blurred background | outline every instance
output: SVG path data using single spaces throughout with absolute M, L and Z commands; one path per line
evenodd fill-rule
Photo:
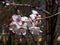
M 41 30 L 44 32 L 38 36 L 39 35 L 32 35 L 28 33 L 26 33 L 28 34 L 24 36 L 22 35 L 17 35 L 13 33 L 10 31 L 9 32 L 8 25 L 10 21 L 11 16 L 15 13 L 17 13 L 21 15 L 22 16 L 29 16 L 31 14 L 31 10 L 33 9 L 37 10 L 42 17 L 43 18 L 53 15 L 59 12 L 60 12 L 60 0 L 1 0 L 0 3 L 0 45 L 56 45 L 60 45 L 60 14 L 57 15 L 51 18 L 47 19 L 40 20 L 42 21 L 42 22 L 41 26 L 40 24 Z M 12 3 L 16 4 L 14 5 L 9 5 Z M 17 12 L 17 8 L 18 10 L 21 12 Z M 38 9 L 39 7 L 41 9 Z M 28 5 L 23 5 L 26 4 Z M 37 6 L 38 8 L 36 8 Z M 52 14 L 49 14 L 50 13 Z M 52 43 L 53 41 L 53 44 Z

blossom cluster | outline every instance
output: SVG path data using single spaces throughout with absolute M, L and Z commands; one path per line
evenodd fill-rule
M 41 32 L 42 34 L 42 32 L 39 26 L 38 26 L 41 22 L 40 17 L 41 19 L 41 15 L 39 15 L 39 14 L 36 10 L 32 10 L 32 14 L 29 15 L 29 17 L 23 16 L 23 17 L 19 15 L 13 14 L 12 17 L 13 20 L 12 21 L 9 25 L 9 30 L 10 30 L 14 33 L 18 35 L 22 35 L 20 34 L 26 35 L 27 30 L 30 30 L 30 33 L 35 35 L 39 35 Z

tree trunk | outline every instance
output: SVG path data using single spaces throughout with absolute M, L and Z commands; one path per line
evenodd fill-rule
M 48 21 L 48 27 L 49 25 L 48 30 L 50 34 L 49 33 L 49 37 L 50 37 L 48 41 L 49 41 L 49 45 L 53 45 L 54 40 L 55 36 L 55 31 L 57 19 L 57 16 L 53 16 L 55 17 L 52 17 L 46 20 Z M 50 12 L 52 15 L 58 12 L 58 8 L 55 2 L 55 0 L 46 0 L 46 10 Z M 50 14 L 49 16 L 51 16 Z M 48 16 L 48 15 L 47 14 L 47 16 Z

